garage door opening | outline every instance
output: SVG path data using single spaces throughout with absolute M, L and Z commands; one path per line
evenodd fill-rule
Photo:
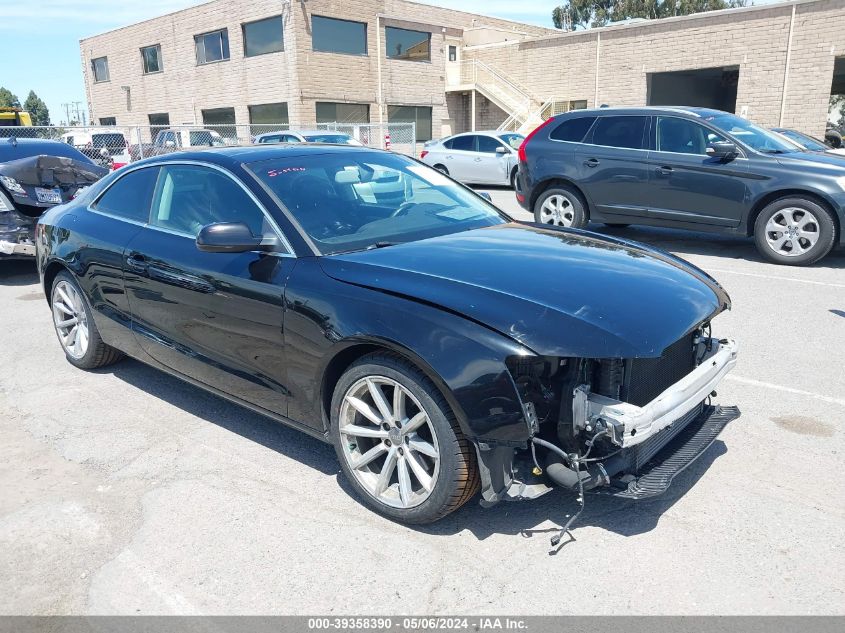
M 648 74 L 648 105 L 709 107 L 734 113 L 736 109 L 736 102 L 739 66 L 720 67 Z

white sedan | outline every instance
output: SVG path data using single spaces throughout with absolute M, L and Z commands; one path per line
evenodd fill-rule
M 524 139 L 522 135 L 516 133 L 493 131 L 480 131 L 454 135 L 437 141 L 427 142 L 419 157 L 423 162 L 462 182 L 477 184 L 493 184 L 513 186 L 518 166 L 517 150 Z
M 348 135 L 342 133 L 324 130 L 298 130 L 296 131 L 280 131 L 263 133 L 255 136 L 253 142 L 257 144 L 298 143 L 324 143 L 363 146 L 360 142 Z

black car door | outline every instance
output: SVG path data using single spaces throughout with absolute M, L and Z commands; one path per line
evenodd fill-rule
M 649 202 L 649 217 L 675 222 L 692 223 L 731 227 L 737 226 L 744 215 L 750 196 L 748 186 L 748 160 L 741 156 L 728 161 L 708 156 L 706 150 L 709 143 L 728 140 L 710 128 L 691 120 L 680 117 L 659 115 L 655 117 L 654 149 L 649 153 L 649 173 L 651 198 Z
M 77 214 L 74 224 L 73 237 L 79 241 L 75 256 L 84 274 L 80 275 L 79 281 L 91 303 L 92 310 L 106 318 L 97 319 L 97 325 L 104 342 L 128 351 L 127 344 L 133 340 L 129 332 L 131 321 L 130 312 L 124 286 L 124 252 L 126 246 L 148 221 L 151 198 L 158 174 L 159 167 L 145 167 L 137 169 L 127 169 L 90 203 L 86 212 Z
M 160 364 L 246 402 L 281 415 L 286 415 L 287 397 L 283 348 L 284 284 L 296 262 L 273 221 L 251 193 L 235 176 L 214 166 L 201 164 L 169 163 L 163 166 L 154 192 L 149 225 L 132 239 L 126 250 L 126 283 L 135 334 L 144 350 Z M 221 222 L 245 222 L 255 235 L 278 238 L 280 243 L 278 252 L 212 253 L 198 250 L 195 239 L 202 226 Z
M 582 143 L 576 147 L 575 157 L 579 185 L 584 191 L 590 205 L 591 219 L 608 220 L 645 215 L 647 209 L 648 165 L 647 138 L 650 117 L 638 115 L 605 115 L 598 117 Z

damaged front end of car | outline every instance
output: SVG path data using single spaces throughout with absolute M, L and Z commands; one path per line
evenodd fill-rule
M 73 199 L 82 189 L 91 185 L 108 172 L 102 168 L 68 158 L 40 155 L 0 164 L 0 256 L 20 256 L 27 257 L 35 255 L 35 228 L 39 217 L 50 208 Z
M 535 356 L 512 356 L 507 363 L 521 399 L 530 440 L 525 449 L 477 444 L 484 479 L 482 504 L 489 505 L 501 500 L 533 499 L 551 490 L 551 483 L 577 492 L 583 505 L 583 493 L 590 490 L 627 499 L 642 499 L 662 494 L 676 476 L 700 456 L 729 422 L 740 416 L 737 408 L 710 405 L 716 387 L 737 361 L 738 345 L 734 340 L 712 338 L 705 323 L 666 348 L 658 358 L 570 358 Z

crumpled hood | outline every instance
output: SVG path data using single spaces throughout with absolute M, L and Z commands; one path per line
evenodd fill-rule
M 109 173 L 108 169 L 92 164 L 65 157 L 38 155 L 11 161 L 0 163 L 0 175 L 15 179 L 28 193 L 25 197 L 12 191 L 11 195 L 18 200 L 34 206 L 50 206 L 52 205 L 38 203 L 34 191 L 35 187 L 60 189 L 63 203 L 69 200 L 78 189 L 92 184 Z
M 707 274 L 673 255 L 642 245 L 581 231 L 561 230 L 526 224 L 512 223 L 383 248 L 319 258 L 325 274 L 342 281 L 403 296 L 437 306 L 486 325 L 542 355 L 601 358 L 658 357 L 666 347 L 731 304 L 726 292 Z

